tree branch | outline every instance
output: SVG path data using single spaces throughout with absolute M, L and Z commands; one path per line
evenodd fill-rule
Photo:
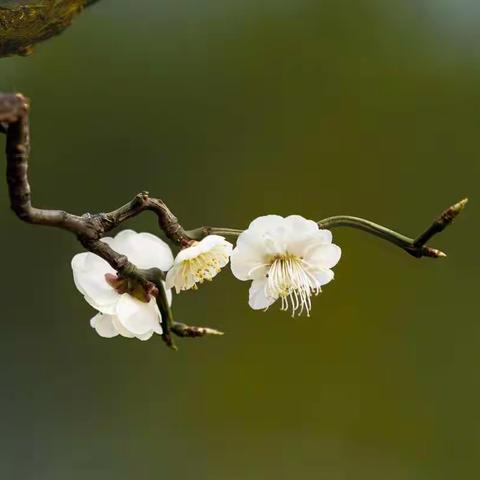
M 138 282 L 147 289 L 153 284 L 158 288 L 157 304 L 162 314 L 163 339 L 170 347 L 175 348 L 171 333 L 184 337 L 194 337 L 208 335 L 221 335 L 218 331 L 204 327 L 194 327 L 175 322 L 166 296 L 163 273 L 156 268 L 144 270 L 139 269 L 129 261 L 127 257 L 115 251 L 101 239 L 106 233 L 145 211 L 152 211 L 157 217 L 159 226 L 168 238 L 179 246 L 184 247 L 211 234 L 230 236 L 239 236 L 243 230 L 221 227 L 200 227 L 186 232 L 175 216 L 161 199 L 149 197 L 148 191 L 139 193 L 132 200 L 115 210 L 105 213 L 77 215 L 61 210 L 40 209 L 32 206 L 31 193 L 28 177 L 28 163 L 30 151 L 29 134 L 29 101 L 20 94 L 0 94 L 0 133 L 6 134 L 7 178 L 11 207 L 18 217 L 25 222 L 64 229 L 73 233 L 84 247 L 107 261 L 117 272 L 120 277 L 130 278 Z M 415 240 L 386 227 L 362 218 L 344 215 L 329 217 L 318 222 L 319 227 L 328 229 L 343 226 L 356 228 L 381 238 L 398 246 L 415 257 L 442 257 L 447 256 L 442 252 L 425 244 L 429 240 L 450 224 L 466 205 L 468 199 L 464 199 L 447 209 L 420 235 Z
M 320 228 L 325 229 L 329 229 L 339 227 L 351 227 L 371 234 L 398 246 L 411 255 L 417 258 L 424 257 L 431 257 L 435 258 L 446 257 L 445 253 L 439 250 L 426 245 L 426 242 L 431 239 L 434 235 L 444 230 L 466 206 L 468 199 L 466 198 L 448 208 L 420 235 L 415 240 L 384 226 L 363 218 L 346 215 L 333 216 L 324 219 L 317 222 Z M 214 234 L 228 236 L 237 236 L 241 234 L 242 230 L 229 228 L 204 226 L 191 230 L 185 232 L 188 237 L 194 240 L 200 240 L 209 235 Z
M 358 229 L 366 232 L 383 239 L 398 246 L 411 255 L 418 258 L 426 256 L 435 258 L 446 257 L 445 253 L 437 249 L 427 246 L 426 242 L 431 239 L 434 235 L 444 230 L 464 208 L 469 199 L 465 198 L 445 210 L 424 232 L 415 239 L 410 238 L 391 229 L 362 218 L 344 215 L 329 217 L 318 222 L 319 227 L 327 229 L 344 226 Z
M 464 198 L 455 204 L 446 209 L 422 234 L 417 237 L 413 243 L 416 248 L 420 247 L 426 244 L 433 236 L 442 231 L 449 225 L 453 222 L 453 221 L 463 210 L 468 202 L 468 198 Z
M 125 221 L 136 216 L 144 211 L 151 211 L 155 213 L 158 219 L 159 225 L 169 239 L 180 246 L 184 246 L 190 244 L 192 239 L 188 235 L 178 221 L 178 220 L 168 208 L 162 200 L 154 198 L 150 198 L 148 192 L 141 192 L 134 197 L 131 201 L 116 210 L 101 215 L 101 221 L 103 222 L 104 230 L 108 231 L 116 227 Z
M 179 329 L 172 330 L 173 318 L 171 310 L 166 299 L 163 274 L 157 269 L 140 270 L 129 261 L 127 257 L 116 252 L 107 243 L 100 241 L 104 234 L 146 210 L 156 213 L 160 227 L 169 239 L 182 247 L 192 242 L 176 218 L 162 200 L 149 197 L 147 192 L 140 193 L 124 206 L 108 213 L 86 214 L 79 216 L 60 210 L 39 209 L 32 206 L 31 191 L 28 179 L 28 163 L 30 151 L 29 132 L 29 100 L 20 94 L 0 94 L 0 133 L 6 133 L 7 179 L 11 208 L 20 219 L 28 223 L 60 228 L 75 234 L 84 247 L 107 261 L 120 276 L 134 279 L 146 288 L 153 283 L 160 293 L 157 302 L 162 315 L 163 338 L 167 345 L 175 347 L 169 332 L 184 336 Z M 191 329 L 202 329 L 202 327 L 187 327 Z M 213 329 L 203 329 L 208 333 Z

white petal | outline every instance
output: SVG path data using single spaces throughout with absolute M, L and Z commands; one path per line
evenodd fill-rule
M 332 242 L 332 234 L 329 230 L 323 229 L 319 229 L 318 224 L 314 221 L 306 219 L 298 215 L 291 215 L 284 220 L 288 225 L 291 231 L 290 240 L 293 242 L 303 241 L 307 244 L 313 242 L 317 243 L 328 244 Z
M 210 234 L 212 235 L 208 235 L 199 242 L 205 246 L 205 250 L 207 251 L 216 246 L 226 244 L 231 244 L 225 240 L 225 237 L 218 235 Z
M 232 252 L 231 261 L 231 269 L 234 276 L 240 280 L 258 279 L 264 277 L 268 271 L 268 259 L 262 256 L 261 259 L 256 258 L 249 255 L 249 252 L 245 252 L 240 249 L 236 249 Z
M 154 330 L 153 328 L 154 333 L 156 333 L 160 335 L 163 333 L 163 330 L 161 325 L 160 322 L 159 322 L 154 325 Z
M 231 267 L 233 275 L 241 280 L 247 280 L 260 277 L 267 272 L 261 270 L 261 266 L 265 264 L 269 263 L 271 256 L 267 250 L 264 239 L 252 232 L 247 230 L 241 233 L 237 241 L 237 245 L 232 252 L 231 257 Z
M 321 245 L 330 245 L 332 240 L 332 233 L 328 230 L 319 230 L 317 227 L 317 231 L 309 232 L 304 231 L 304 233 L 299 235 L 292 234 L 287 247 L 289 253 L 305 258 L 308 257 L 310 251 Z
M 72 260 L 72 267 L 75 284 L 80 292 L 84 295 L 87 301 L 96 308 L 105 313 L 111 313 L 111 307 L 119 298 L 119 294 L 105 281 L 105 273 L 116 273 L 105 260 L 90 252 L 85 252 L 74 256 Z
M 341 251 L 340 247 L 334 244 L 327 245 L 319 245 L 311 249 L 305 257 L 305 261 L 309 263 L 314 268 L 318 266 L 324 269 L 328 269 L 333 267 L 337 264 L 341 257 Z
M 156 301 L 153 297 L 149 304 L 142 302 L 127 294 L 122 294 L 117 306 L 117 316 L 119 321 L 125 329 L 136 336 L 141 335 L 153 330 L 155 323 L 159 320 L 156 308 Z
M 199 242 L 189 247 L 182 249 L 177 255 L 174 260 L 174 264 L 180 264 L 185 261 L 196 257 L 202 254 L 204 251 L 203 245 Z
M 212 251 L 216 251 L 224 253 L 226 255 L 230 256 L 233 246 L 230 242 L 226 241 L 224 237 L 217 235 L 208 235 L 199 242 L 195 242 L 192 246 L 182 249 L 175 258 L 175 265 L 187 260 L 194 258 L 204 253 Z
M 106 315 L 99 313 L 93 317 L 90 321 L 91 327 L 95 329 L 98 334 L 102 337 L 107 338 L 112 338 L 118 335 L 119 333 L 115 327 L 113 323 L 113 317 L 110 315 Z
M 173 267 L 168 272 L 166 278 L 166 284 L 168 288 L 173 288 L 178 292 L 195 288 L 198 283 L 202 283 L 206 280 L 212 280 L 229 261 L 233 245 L 222 237 L 217 235 L 209 235 L 199 242 L 195 242 L 190 246 L 181 250 L 175 259 Z
M 302 219 L 303 221 L 298 220 L 298 216 L 292 216 L 295 217 L 295 221 L 291 221 L 290 225 L 292 228 L 288 240 L 288 244 L 287 248 L 288 252 L 299 257 L 306 257 L 311 249 L 319 245 L 326 245 L 332 243 L 332 233 L 328 230 L 320 230 L 317 224 L 311 220 Z
M 177 294 L 180 293 L 183 282 L 184 283 L 182 278 L 181 267 L 176 264 L 166 273 L 166 284 L 165 282 L 166 287 L 170 292 L 172 288 L 175 288 Z
M 249 231 L 257 233 L 262 233 L 270 230 L 274 230 L 284 224 L 284 218 L 278 215 L 265 215 L 267 216 L 262 216 L 255 219 L 251 222 L 248 228 Z
M 96 310 L 97 310 L 102 313 L 110 315 L 114 315 L 116 312 L 116 307 L 119 299 L 119 295 L 118 295 L 113 299 L 111 303 L 99 303 L 95 302 L 92 298 L 87 295 L 83 295 L 86 302 Z
M 71 262 L 71 266 L 73 274 L 75 286 L 85 296 L 85 291 L 82 286 L 77 280 L 78 272 L 84 271 L 84 265 L 88 252 L 83 252 L 85 253 L 76 254 L 73 258 Z
M 141 233 L 137 233 L 132 230 L 125 230 L 118 233 L 113 240 L 111 247 L 117 252 L 127 256 L 130 261 L 139 268 L 151 268 L 155 267 L 165 271 L 171 268 L 173 261 L 173 255 L 168 245 L 162 240 L 154 235 L 145 232 Z
M 311 272 L 311 273 L 315 278 L 320 286 L 327 284 L 334 278 L 334 272 L 331 270 L 325 270 L 321 271 Z
M 271 256 L 274 255 L 280 255 L 286 253 L 287 244 L 291 237 L 291 230 L 285 218 L 277 215 L 267 215 L 256 219 L 252 221 L 247 230 L 240 235 L 237 241 L 237 247 L 244 247 L 248 245 L 249 249 L 260 251 Z
M 154 332 L 161 335 L 163 332 L 162 326 L 161 324 L 162 318 L 160 310 L 159 310 L 156 302 L 155 299 L 152 303 L 156 314 L 156 320 L 153 326 L 152 336 Z M 171 290 L 167 290 L 167 300 L 169 301 L 169 305 L 171 305 L 171 300 L 172 294 Z
M 266 279 L 259 280 L 255 280 L 253 281 L 249 290 L 249 304 L 251 308 L 257 310 L 261 309 L 265 309 L 275 302 L 276 298 L 267 297 L 265 293 Z
M 170 307 L 172 304 L 173 296 L 171 288 L 167 288 L 166 283 L 164 282 L 162 282 L 165 288 L 167 300 Z
M 317 236 L 322 239 L 321 240 L 323 243 L 328 244 L 332 242 L 332 232 L 326 229 L 319 229 Z
M 135 335 L 125 328 L 116 315 L 114 315 L 112 320 L 115 327 L 121 336 L 128 338 L 133 338 L 136 336 Z
M 137 335 L 136 338 L 143 341 L 149 340 L 153 335 L 154 331 L 153 330 L 141 335 Z
M 319 228 L 317 223 L 311 220 L 306 219 L 299 215 L 291 215 L 286 217 L 284 221 L 287 224 L 291 231 L 293 233 L 297 236 L 310 234 L 318 232 Z

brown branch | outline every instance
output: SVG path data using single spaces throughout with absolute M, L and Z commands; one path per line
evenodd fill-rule
M 6 133 L 7 180 L 12 209 L 20 219 L 28 223 L 49 226 L 63 229 L 75 234 L 84 247 L 104 259 L 122 276 L 137 281 L 149 292 L 152 283 L 156 286 L 159 292 L 157 303 L 162 314 L 163 339 L 168 346 L 175 347 L 170 333 L 183 337 L 192 337 L 221 334 L 221 332 L 204 327 L 194 327 L 175 322 L 166 298 L 163 273 L 156 269 L 140 270 L 129 261 L 127 257 L 116 252 L 106 243 L 101 241 L 104 234 L 145 211 L 152 211 L 157 217 L 159 226 L 168 238 L 182 248 L 211 234 L 230 236 L 238 236 L 243 230 L 219 227 L 202 227 L 186 232 L 176 218 L 162 200 L 149 197 L 148 192 L 142 192 L 135 196 L 131 201 L 117 209 L 107 213 L 76 215 L 60 210 L 39 209 L 32 206 L 30 186 L 28 180 L 28 164 L 30 149 L 28 112 L 29 114 L 29 101 L 20 94 L 0 94 L 0 133 Z M 365 219 L 343 215 L 326 218 L 317 223 L 322 228 L 332 228 L 340 226 L 346 226 L 359 229 L 384 239 L 400 247 L 415 257 L 443 257 L 444 253 L 426 245 L 427 241 L 440 232 L 462 211 L 468 200 L 464 199 L 446 210 L 417 239 L 412 239 L 378 224 Z
M 129 261 L 127 257 L 116 252 L 107 243 L 100 241 L 104 234 L 144 211 L 153 211 L 157 216 L 159 225 L 169 239 L 180 246 L 186 246 L 192 241 L 178 221 L 162 200 L 149 197 L 147 192 L 142 192 L 125 205 L 109 213 L 85 214 L 80 216 L 61 210 L 40 209 L 32 206 L 31 191 L 28 179 L 28 163 L 30 151 L 29 132 L 29 100 L 19 94 L 0 94 L 0 133 L 6 133 L 7 179 L 11 208 L 20 219 L 28 223 L 59 228 L 75 234 L 82 245 L 88 250 L 104 259 L 122 276 L 136 280 L 148 290 L 153 282 L 160 293 L 157 301 L 162 314 L 163 338 L 167 345 L 175 347 L 169 332 L 177 333 L 181 331 L 172 329 L 173 317 L 165 295 L 162 272 L 155 268 L 144 270 L 139 269 Z M 187 327 L 193 330 L 201 331 L 203 327 Z
M 7 181 L 9 188 L 10 201 L 12 209 L 20 219 L 29 223 L 53 226 L 65 229 L 77 234 L 87 230 L 84 220 L 77 216 L 58 210 L 43 210 L 32 207 L 30 186 L 28 180 L 28 160 L 30 151 L 28 118 L 29 104 L 27 99 L 21 95 L 8 94 L 0 96 L 0 121 L 7 136 L 6 148 L 7 164 Z
M 169 239 L 181 246 L 191 241 L 177 219 L 162 200 L 149 197 L 147 192 L 142 192 L 125 205 L 109 213 L 85 214 L 81 216 L 75 215 L 62 210 L 39 209 L 32 206 L 31 193 L 28 177 L 28 162 L 30 150 L 29 137 L 29 124 L 28 120 L 29 104 L 26 98 L 18 94 L 0 94 L 0 122 L 7 136 L 6 148 L 7 164 L 7 181 L 9 189 L 11 208 L 21 220 L 29 223 L 50 226 L 64 229 L 75 234 L 86 248 L 104 258 L 116 270 L 121 272 L 125 269 L 133 269 L 125 257 L 118 254 L 103 242 L 98 242 L 103 235 L 128 220 L 147 210 L 152 211 L 157 215 L 159 224 Z
M 181 246 L 188 245 L 192 239 L 187 234 L 176 218 L 161 199 L 150 198 L 148 192 L 141 192 L 134 197 L 131 201 L 119 208 L 109 213 L 101 214 L 101 221 L 103 224 L 105 232 L 110 230 L 116 227 L 125 221 L 136 216 L 144 211 L 152 211 L 157 215 L 160 228 L 164 231 L 167 237 L 175 243 Z

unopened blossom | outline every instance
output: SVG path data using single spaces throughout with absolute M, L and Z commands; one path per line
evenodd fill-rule
M 198 242 L 194 242 L 189 246 L 181 250 L 176 257 L 173 266 L 166 276 L 166 282 L 167 288 L 175 288 L 177 293 L 184 290 L 193 289 L 197 288 L 197 283 L 202 283 L 206 280 L 212 280 L 228 262 L 232 251 L 233 246 L 230 242 L 226 241 L 224 237 L 216 235 L 209 235 Z
M 276 215 L 267 215 L 255 219 L 245 231 L 241 233 L 231 257 L 231 266 L 233 274 L 240 280 L 252 280 L 249 295 L 249 305 L 254 309 L 266 309 L 279 298 L 282 310 L 292 310 L 292 316 L 305 312 L 309 315 L 311 308 L 311 295 L 321 292 L 321 286 L 330 282 L 335 277 L 331 268 L 335 266 L 341 257 L 341 249 L 332 242 L 332 235 L 330 231 L 319 228 L 315 222 L 294 214 L 286 218 Z
M 154 333 L 161 334 L 161 314 L 157 306 L 154 291 L 146 292 L 142 289 L 130 290 L 121 282 L 127 281 L 118 278 L 113 268 L 102 258 L 91 252 L 76 254 L 72 260 L 72 266 L 74 281 L 77 288 L 84 296 L 85 300 L 99 312 L 90 321 L 91 325 L 100 336 L 109 338 L 121 335 L 128 338 L 149 339 Z M 115 251 L 126 256 L 137 268 L 146 269 L 156 267 L 163 271 L 167 271 L 173 263 L 173 256 L 167 244 L 155 236 L 149 233 L 137 233 L 131 230 L 124 230 L 117 234 L 114 238 L 106 237 L 102 239 Z M 167 296 L 170 303 L 172 298 L 171 291 L 167 289 Z

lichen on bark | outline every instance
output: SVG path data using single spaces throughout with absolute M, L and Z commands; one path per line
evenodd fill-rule
M 70 26 L 74 18 L 87 6 L 95 2 L 97 0 L 16 0 L 0 1 L 0 57 L 15 55 L 28 55 L 32 53 L 34 45 L 61 33 Z

